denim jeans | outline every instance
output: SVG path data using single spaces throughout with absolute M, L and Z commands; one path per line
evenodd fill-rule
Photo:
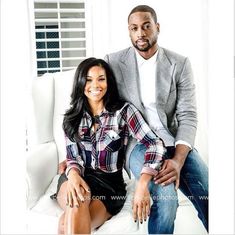
M 193 149 L 188 155 L 185 161 L 184 165 L 181 170 L 180 180 L 180 184 L 179 188 L 191 201 L 198 212 L 198 216 L 201 220 L 204 226 L 208 230 L 208 169 L 206 165 L 200 157 L 196 149 Z M 177 193 L 174 188 L 174 183 L 166 186 L 155 185 L 151 180 L 149 187 L 150 192 L 153 202 L 151 208 L 148 226 L 148 230 L 149 234 L 173 234 L 174 228 L 174 221 L 176 217 L 176 213 L 178 205 Z M 147 148 L 142 144 L 137 144 L 131 153 L 130 158 L 130 168 L 136 179 L 138 179 L 144 162 L 144 155 Z M 167 158 L 171 158 L 173 155 L 168 152 Z

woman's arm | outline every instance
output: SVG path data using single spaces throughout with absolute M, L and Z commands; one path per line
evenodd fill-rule
M 160 170 L 163 164 L 166 152 L 166 149 L 162 140 L 153 132 L 145 121 L 140 113 L 133 105 L 129 104 L 127 107 L 126 123 L 127 123 L 129 130 L 132 136 L 138 140 L 140 142 L 145 145 L 147 149 L 145 155 L 145 160 L 141 174 L 145 173 L 154 176 L 156 176 Z
M 89 193 L 89 187 L 86 183 L 81 176 L 82 175 L 84 174 L 84 162 L 82 158 L 79 154 L 77 143 L 72 141 L 66 136 L 65 135 L 66 145 L 66 157 L 67 167 L 65 172 L 67 176 L 68 180 L 67 189 L 67 204 L 71 207 L 75 206 L 78 207 L 80 202 L 84 202 L 85 199 L 84 196 L 85 191 Z
M 150 212 L 150 194 L 148 188 L 148 184 L 152 178 L 152 176 L 147 174 L 145 174 L 143 173 L 140 177 L 139 181 L 138 181 L 134 196 L 133 203 L 133 217 L 136 223 L 137 219 L 142 223 L 142 222 L 147 220 L 147 216 L 149 216 Z
M 74 168 L 75 169 L 79 172 L 81 176 L 82 174 L 83 176 L 85 167 L 84 166 L 84 162 L 82 158 L 79 154 L 77 143 L 72 141 L 66 136 L 65 135 L 66 147 L 66 157 L 67 167 L 65 172 L 68 177 L 68 173 L 69 175 L 70 170 Z
M 140 113 L 132 104 L 127 107 L 126 123 L 127 122 L 129 129 L 133 137 L 146 146 L 147 148 L 145 155 L 145 161 L 142 169 L 140 178 L 137 184 L 134 196 L 133 205 L 133 215 L 135 222 L 137 219 L 142 223 L 144 218 L 145 222 L 150 212 L 150 194 L 148 188 L 148 184 L 152 179 L 152 178 L 158 174 L 163 164 L 165 156 L 166 149 L 163 142 L 160 138 L 156 136 L 145 121 Z
M 59 174 L 63 174 L 65 171 L 67 167 L 67 164 L 65 159 L 64 161 L 60 162 L 58 168 L 58 172 Z

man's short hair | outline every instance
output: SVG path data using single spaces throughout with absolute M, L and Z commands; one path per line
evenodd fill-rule
M 153 18 L 155 23 L 157 23 L 157 16 L 155 10 L 147 5 L 139 5 L 137 6 L 131 10 L 130 14 L 128 16 L 128 21 L 129 23 L 129 19 L 132 14 L 138 12 L 149 12 Z

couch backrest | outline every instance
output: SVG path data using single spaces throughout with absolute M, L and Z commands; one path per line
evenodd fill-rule
M 45 74 L 43 77 L 37 78 L 33 80 L 32 87 L 33 110 L 34 114 L 34 119 L 35 129 L 35 133 L 36 144 L 42 144 L 54 140 L 53 129 L 53 124 L 54 102 L 54 80 L 52 75 L 50 74 Z
M 70 103 L 70 98 L 75 71 L 74 69 L 69 71 L 43 74 L 43 76 L 38 78 L 33 81 L 32 92 L 33 101 L 34 113 L 36 136 L 36 144 L 41 144 L 46 143 L 51 141 L 55 141 L 57 147 L 59 162 L 63 161 L 66 157 L 65 142 L 63 130 L 62 128 L 63 116 L 65 112 L 68 108 Z
M 54 106 L 53 127 L 53 134 L 57 147 L 59 159 L 59 162 L 63 161 L 66 157 L 65 142 L 64 133 L 62 128 L 62 124 L 64 116 L 65 111 L 69 108 L 70 104 L 70 97 L 74 78 L 75 70 L 71 70 L 69 71 L 63 72 L 59 72 L 54 74 Z

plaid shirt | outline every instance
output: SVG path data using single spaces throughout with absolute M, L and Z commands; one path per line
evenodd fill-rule
M 67 163 L 66 175 L 71 168 L 77 168 L 83 176 L 85 167 L 96 169 L 98 168 L 105 172 L 115 172 L 123 168 L 125 160 L 125 154 L 129 138 L 131 136 L 137 139 L 140 143 L 144 144 L 147 148 L 145 155 L 145 160 L 141 174 L 142 173 L 147 173 L 155 176 L 163 163 L 166 150 L 162 141 L 162 140 L 153 133 L 137 109 L 132 105 L 127 103 L 119 110 L 114 113 L 104 110 L 99 117 L 99 126 L 95 133 L 92 129 L 92 117 L 85 111 L 78 130 L 81 140 L 77 143 L 70 141 L 68 137 L 66 137 Z

